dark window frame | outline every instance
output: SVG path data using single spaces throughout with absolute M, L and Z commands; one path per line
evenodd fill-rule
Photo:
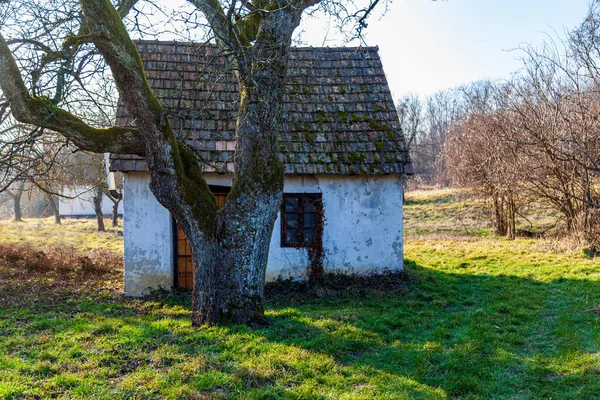
M 280 212 L 281 228 L 280 246 L 284 248 L 304 248 L 309 247 L 316 241 L 316 236 L 321 234 L 318 224 L 321 219 L 323 211 L 322 193 L 284 193 Z M 297 228 L 291 228 L 297 230 L 296 239 L 301 238 L 302 241 L 288 242 L 286 236 L 288 229 L 288 221 L 287 214 L 297 214 Z M 315 214 L 315 225 L 308 229 L 313 229 L 313 235 L 310 241 L 304 241 L 305 218 L 307 214 Z M 296 211 L 290 211 L 286 212 L 286 198 L 298 198 L 298 207 Z M 305 211 L 307 201 L 311 203 L 316 211 L 310 212 Z

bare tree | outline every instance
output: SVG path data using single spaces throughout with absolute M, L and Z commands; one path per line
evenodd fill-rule
M 424 124 L 423 107 L 420 97 L 414 93 L 410 93 L 400 98 L 397 103 L 397 111 L 407 147 L 410 151 L 417 140 L 417 139 L 423 135 Z
M 497 108 L 491 92 L 497 90 L 494 94 L 498 96 L 505 92 L 501 88 L 497 89 L 489 82 L 479 82 L 463 87 L 462 91 L 468 101 L 468 116 L 465 120 L 453 125 L 449 131 L 444 150 L 445 164 L 448 169 L 448 173 L 453 185 L 476 189 L 476 193 L 485 199 L 491 220 L 497 235 L 502 235 L 514 240 L 516 233 L 516 216 L 524 196 L 521 188 L 522 178 L 522 161 L 516 148 L 511 146 L 511 142 L 505 139 L 506 133 L 510 128 L 503 110 Z
M 596 9 L 592 6 L 591 13 L 581 27 L 572 34 L 568 43 L 549 39 L 541 48 L 523 47 L 523 70 L 508 82 L 494 85 L 490 96 L 472 96 L 470 103 L 478 105 L 469 109 L 468 118 L 451 130 L 447 160 L 453 181 L 466 183 L 479 189 L 495 202 L 497 233 L 503 233 L 503 215 L 509 215 L 508 236 L 514 236 L 514 215 L 520 199 L 524 197 L 548 204 L 561 213 L 568 233 L 584 236 L 588 242 L 598 243 L 597 211 L 600 206 L 597 182 L 600 162 L 600 124 L 598 120 L 600 101 L 596 85 L 594 47 L 597 39 L 592 32 Z M 505 203 L 509 207 L 502 212 Z
M 397 110 L 410 152 L 415 174 L 414 178 L 428 185 L 447 185 L 446 168 L 443 155 L 446 138 L 448 132 L 454 124 L 459 123 L 464 117 L 464 110 L 463 97 L 461 91 L 456 89 L 440 91 L 426 97 L 423 102 L 416 94 L 407 94 L 398 101 Z

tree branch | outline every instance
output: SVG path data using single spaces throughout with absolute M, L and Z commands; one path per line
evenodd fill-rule
M 218 40 L 223 42 L 230 48 L 234 50 L 239 50 L 241 46 L 233 30 L 233 25 L 231 20 L 227 16 L 218 0 L 187 0 L 205 15 L 214 33 Z
M 163 112 L 163 108 L 147 81 L 142 60 L 119 15 L 109 0 L 80 0 L 85 18 L 85 22 L 96 47 L 110 67 L 121 98 L 130 114 L 135 116 L 137 127 L 142 134 L 151 177 L 150 188 L 160 202 L 171 211 L 176 219 L 188 233 L 197 230 L 205 233 L 213 232 L 217 209 L 215 198 L 201 172 L 198 159 L 184 142 L 178 141 L 171 127 L 169 120 Z M 195 215 L 194 222 L 185 216 Z
M 131 154 L 144 155 L 144 149 L 137 130 L 132 128 L 122 127 L 96 128 L 87 124 L 80 118 L 52 104 L 49 99 L 43 97 L 35 98 L 31 96 L 27 90 L 17 65 L 3 36 L 0 33 L 0 87 L 10 104 L 13 116 L 20 122 L 46 128 L 60 133 L 83 150 L 95 152 L 109 152 L 117 154 Z

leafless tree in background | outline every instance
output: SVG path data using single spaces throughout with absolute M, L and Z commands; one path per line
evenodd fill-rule
M 410 152 L 415 175 L 412 179 L 426 185 L 448 186 L 449 182 L 446 173 L 446 168 L 443 154 L 447 133 L 452 126 L 464 118 L 464 99 L 461 91 L 456 89 L 437 92 L 427 97 L 423 100 L 415 94 L 408 94 L 398 100 L 397 110 Z
M 590 13 L 581 26 L 570 34 L 568 41 L 548 40 L 541 48 L 523 47 L 523 69 L 509 81 L 493 84 L 485 102 L 469 107 L 467 119 L 450 130 L 447 146 L 446 157 L 452 181 L 457 184 L 474 187 L 483 192 L 493 202 L 496 213 L 496 232 L 514 238 L 514 216 L 524 198 L 548 204 L 561 214 L 567 232 L 586 239 L 592 248 L 599 248 L 598 210 L 600 206 L 599 180 L 600 150 L 600 91 L 598 69 L 600 38 L 596 34 L 596 28 L 599 24 L 599 2 L 595 0 L 590 9 Z M 503 213 L 509 217 L 509 233 L 500 228 Z M 508 211 L 498 212 L 498 198 L 509 205 Z

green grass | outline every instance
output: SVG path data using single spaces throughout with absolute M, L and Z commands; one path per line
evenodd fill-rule
M 422 216 L 412 212 L 433 203 L 454 208 L 453 200 L 442 200 L 434 193 L 431 200 L 410 199 L 406 207 L 407 225 L 430 224 L 431 234 L 408 232 L 405 251 L 409 279 L 404 290 L 387 293 L 368 289 L 364 295 L 340 295 L 328 298 L 302 298 L 291 302 L 271 298 L 266 306 L 271 328 L 251 329 L 244 326 L 191 328 L 188 296 L 160 294 L 148 300 L 124 299 L 108 290 L 81 294 L 52 302 L 37 302 L 19 307 L 0 308 L 0 398 L 194 398 L 217 399 L 539 399 L 600 399 L 600 259 L 586 257 L 583 252 L 557 240 L 519 239 L 513 241 L 455 231 L 435 232 L 434 225 L 451 227 L 453 215 Z M 485 232 L 485 224 L 474 217 L 473 224 Z

